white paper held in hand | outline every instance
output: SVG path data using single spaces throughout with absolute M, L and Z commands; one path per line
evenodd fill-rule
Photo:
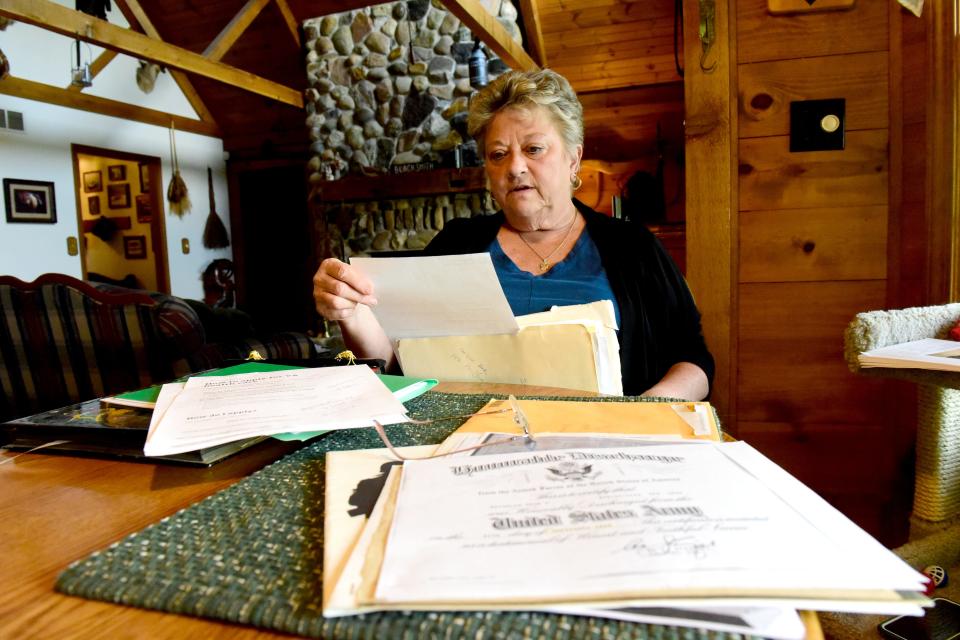
M 193 377 L 177 386 L 164 385 L 152 418 L 144 450 L 147 456 L 166 455 L 189 451 L 255 436 L 288 432 L 330 430 L 373 426 L 374 420 L 387 424 L 409 421 L 404 406 L 367 366 L 343 366 L 254 373 L 215 377 Z
M 391 341 L 407 338 L 517 333 L 519 328 L 495 272 L 489 253 L 442 256 L 383 258 L 352 257 L 350 262 L 373 281 L 378 302 L 372 311 Z

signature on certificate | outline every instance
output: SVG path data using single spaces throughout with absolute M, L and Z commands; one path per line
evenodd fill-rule
M 716 545 L 714 540 L 706 540 L 691 536 L 676 537 L 667 535 L 663 537 L 662 542 L 644 541 L 646 540 L 630 542 L 623 546 L 623 551 L 635 554 L 642 557 L 689 556 L 698 559 L 705 558 Z

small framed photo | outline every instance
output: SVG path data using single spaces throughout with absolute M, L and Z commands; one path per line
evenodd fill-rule
M 55 204 L 54 183 L 50 182 L 4 178 L 3 183 L 7 222 L 56 223 L 56 211 Z
M 142 235 L 135 236 L 130 235 L 123 236 L 124 255 L 126 259 L 146 259 L 147 255 L 146 236 Z
M 101 211 L 100 208 L 100 198 L 97 194 L 92 196 L 88 196 L 87 200 L 88 206 L 88 210 L 90 215 L 99 215 Z
M 129 182 L 120 184 L 111 184 L 107 186 L 108 206 L 111 209 L 116 209 L 129 208 L 131 205 L 131 195 Z
M 152 221 L 152 206 L 151 199 L 149 194 L 140 194 L 135 197 L 137 222 L 148 223 Z
M 140 193 L 149 193 L 151 189 L 150 186 L 150 168 L 148 164 L 140 164 L 138 168 L 139 172 Z
M 126 165 L 112 165 L 108 167 L 108 180 L 112 182 L 115 181 L 121 181 L 126 180 Z
M 102 181 L 102 172 L 98 170 L 94 171 L 85 172 L 82 174 L 83 188 L 84 192 L 90 193 L 91 192 L 100 192 L 103 190 Z

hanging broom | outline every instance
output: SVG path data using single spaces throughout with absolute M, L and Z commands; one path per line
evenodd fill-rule
M 191 209 L 191 204 L 189 199 L 187 187 L 180 174 L 175 144 L 174 124 L 171 121 L 170 132 L 171 158 L 173 169 L 173 174 L 167 190 L 167 199 L 170 204 L 170 212 L 180 217 Z
M 203 246 L 209 249 L 224 248 L 230 245 L 228 233 L 215 208 L 215 201 L 212 177 L 212 170 L 208 166 L 209 211 L 208 217 L 206 221 L 202 240 Z

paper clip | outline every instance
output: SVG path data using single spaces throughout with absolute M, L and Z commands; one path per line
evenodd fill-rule
M 529 422 L 528 419 L 521 409 L 517 400 L 514 395 L 508 395 L 508 400 L 513 411 L 513 417 L 514 421 L 522 430 L 525 441 L 528 445 L 533 443 L 533 438 L 530 432 Z

